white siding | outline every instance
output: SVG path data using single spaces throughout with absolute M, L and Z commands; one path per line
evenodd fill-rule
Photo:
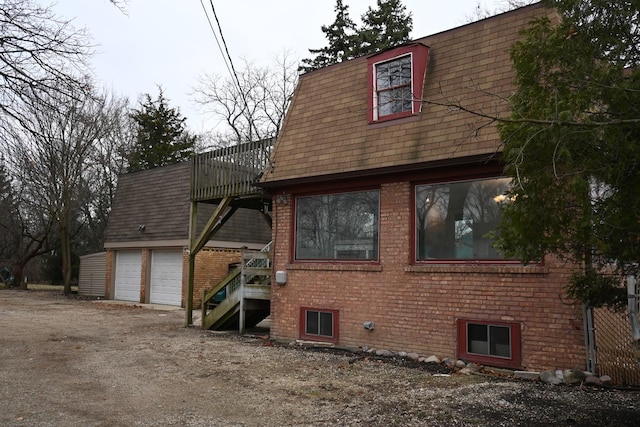
M 106 271 L 106 252 L 103 252 L 80 256 L 80 264 L 78 284 L 78 295 L 85 296 L 104 297 L 105 293 Z

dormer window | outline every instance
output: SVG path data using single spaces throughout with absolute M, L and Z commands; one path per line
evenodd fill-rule
M 411 85 L 412 79 L 411 54 L 375 65 L 375 73 L 376 77 L 375 81 L 374 110 L 375 119 L 395 114 L 407 112 L 413 112 L 413 98 Z
M 426 46 L 419 44 L 412 44 L 389 50 L 369 58 L 369 122 L 380 122 L 418 114 L 421 109 L 421 102 L 428 51 Z

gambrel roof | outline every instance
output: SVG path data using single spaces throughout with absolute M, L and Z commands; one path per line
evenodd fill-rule
M 105 247 L 116 247 L 125 243 L 135 243 L 146 244 L 163 242 L 184 245 L 188 245 L 190 214 L 190 202 L 189 198 L 191 165 L 190 161 L 176 164 L 120 175 L 106 233 Z M 238 209 L 214 237 L 216 241 L 248 243 L 267 243 L 271 238 L 271 230 L 260 212 L 246 209 Z M 215 208 L 215 205 L 199 204 L 198 211 L 198 230 L 201 230 Z M 144 225 L 144 229 L 140 230 L 140 225 Z
M 361 57 L 302 75 L 272 155 L 272 166 L 263 177 L 261 186 L 276 187 L 281 185 L 422 168 L 427 164 L 453 162 L 457 159 L 495 157 L 501 148 L 498 132 L 488 119 L 454 108 L 458 104 L 470 110 L 495 115 L 509 114 L 507 99 L 514 89 L 513 73 L 509 52 L 512 45 L 519 37 L 518 32 L 533 19 L 552 12 L 536 4 L 415 40 L 414 43 L 428 46 L 429 50 L 424 85 L 422 110 L 416 116 L 380 123 L 371 123 L 368 108 L 368 57 Z

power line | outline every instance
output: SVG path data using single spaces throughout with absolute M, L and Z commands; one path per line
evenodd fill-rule
M 249 110 L 249 106 L 242 88 L 238 75 L 236 71 L 225 39 L 222 30 L 221 25 L 214 7 L 213 0 L 210 0 L 210 4 L 218 29 L 222 43 L 221 45 L 203 2 L 203 0 L 200 1 L 202 6 L 219 49 L 223 57 L 226 66 L 237 88 L 243 102 L 245 110 Z M 249 126 L 256 128 L 253 120 L 249 120 Z M 223 52 L 222 46 L 224 46 L 224 50 Z
M 230 76 L 233 78 L 233 73 L 227 60 L 227 58 L 223 50 L 210 18 L 207 10 L 204 4 L 203 0 L 200 0 L 202 7 L 216 42 Z
M 231 57 L 229 53 L 227 44 L 223 34 L 222 29 L 213 4 L 213 0 L 210 0 L 211 7 L 214 15 L 223 44 L 228 59 L 230 64 L 233 76 L 232 76 L 235 80 L 237 84 L 244 101 L 244 94 L 240 89 L 241 87 L 239 79 L 237 74 Z M 245 101 L 245 106 L 247 106 L 246 99 Z

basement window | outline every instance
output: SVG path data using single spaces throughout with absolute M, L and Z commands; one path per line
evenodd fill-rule
M 304 340 L 338 343 L 338 310 L 326 310 L 303 307 L 300 310 L 300 338 Z
M 490 322 L 458 319 L 458 352 L 457 357 L 468 361 L 487 365 L 517 368 L 520 364 L 520 325 L 516 323 Z

